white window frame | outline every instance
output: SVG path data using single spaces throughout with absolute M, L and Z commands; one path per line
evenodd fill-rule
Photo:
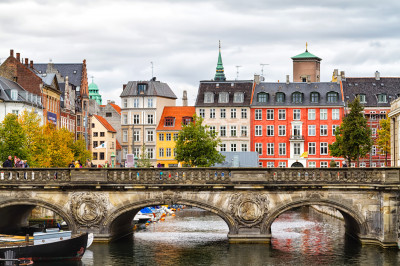
M 327 109 L 320 109 L 320 120 L 327 120 L 328 118 L 328 113 Z
M 286 110 L 284 109 L 279 109 L 278 112 L 278 120 L 286 120 Z
M 315 120 L 316 118 L 316 109 L 308 109 L 308 120 Z

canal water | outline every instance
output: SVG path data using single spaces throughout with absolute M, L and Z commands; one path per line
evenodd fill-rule
M 136 232 L 133 237 L 127 237 L 117 242 L 108 244 L 93 244 L 85 254 L 81 262 L 75 263 L 68 262 L 56 265 L 197 265 L 214 265 L 218 266 L 251 265 L 294 265 L 400 265 L 400 251 L 393 249 L 384 249 L 374 246 L 367 246 L 361 247 L 358 242 L 345 236 L 343 221 L 317 212 L 308 208 L 299 209 L 287 212 L 280 216 L 272 225 L 272 244 L 229 244 L 227 239 L 228 227 L 220 217 L 197 208 L 188 208 L 178 212 L 175 217 L 169 216 L 165 222 L 161 222 L 150 225 L 147 229 Z

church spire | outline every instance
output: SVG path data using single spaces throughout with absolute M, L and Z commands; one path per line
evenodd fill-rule
M 216 69 L 216 73 L 214 79 L 216 81 L 225 81 L 226 79 L 224 72 L 223 63 L 222 64 L 221 49 L 221 44 L 219 40 L 219 52 L 218 61 Z

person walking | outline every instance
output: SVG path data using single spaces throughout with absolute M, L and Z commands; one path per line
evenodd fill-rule
M 21 159 L 17 157 L 16 160 L 15 164 L 15 168 L 23 168 L 24 166 L 24 164 Z
M 5 168 L 9 168 L 13 167 L 12 158 L 12 157 L 13 156 L 9 155 L 7 160 L 3 163 L 3 167 Z
M 72 161 L 68 166 L 70 168 L 75 168 L 75 164 L 73 160 Z

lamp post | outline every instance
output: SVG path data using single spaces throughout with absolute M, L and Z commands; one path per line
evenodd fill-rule
M 111 156 L 112 168 L 116 167 L 115 166 L 115 158 L 116 156 L 113 151 L 111 155 L 110 158 Z

